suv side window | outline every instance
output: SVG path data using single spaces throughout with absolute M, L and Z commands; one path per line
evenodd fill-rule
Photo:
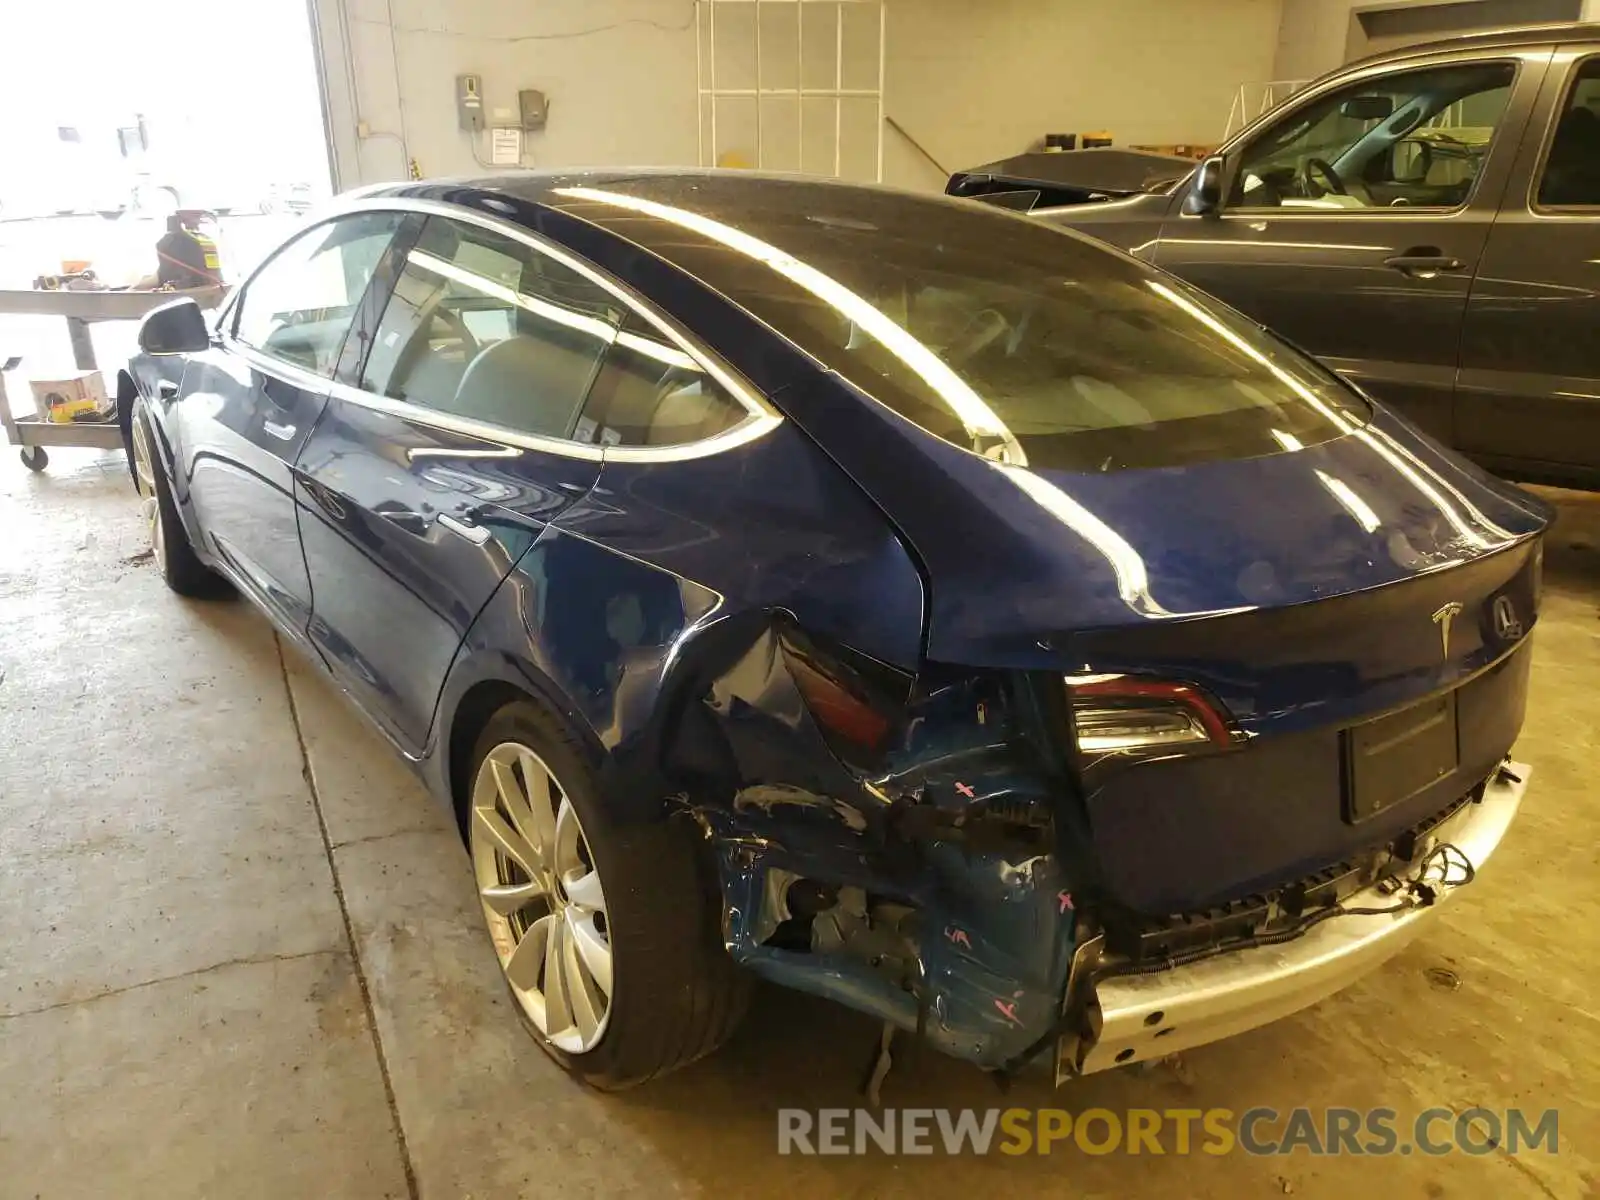
M 365 390 L 438 411 L 546 437 L 571 438 L 581 406 L 626 311 L 607 290 L 527 244 L 475 224 L 430 216 L 407 258 L 377 329 L 361 380 Z
M 575 433 L 578 440 L 609 446 L 675 446 L 701 441 L 736 426 L 748 416 L 746 408 L 695 361 L 643 319 L 631 314 L 610 350 L 590 392 Z
M 248 283 L 235 306 L 233 332 L 238 342 L 323 377 L 332 377 L 356 309 L 393 235 L 405 216 L 400 212 L 374 212 L 349 215 L 311 228 L 284 246 Z
M 1388 207 L 1451 209 L 1466 203 L 1509 100 L 1517 68 L 1511 62 L 1479 62 L 1396 73 L 1352 84 L 1299 109 L 1248 147 L 1243 154 L 1229 201 L 1229 208 L 1309 210 L 1366 209 Z
M 1585 60 L 1580 64 L 1552 136 L 1538 188 L 1537 201 L 1541 207 L 1600 207 L 1600 57 Z

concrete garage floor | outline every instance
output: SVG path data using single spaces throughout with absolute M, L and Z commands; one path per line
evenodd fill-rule
M 892 1075 L 884 1099 L 896 1106 L 1187 1108 L 1318 1105 L 1560 1108 L 1560 1155 L 1364 1159 L 1087 1157 L 1069 1146 L 1048 1158 L 779 1158 L 774 1110 L 849 1105 L 876 1031 L 868 1021 L 806 997 L 766 990 L 734 1042 L 716 1057 L 653 1086 L 608 1098 L 573 1084 L 519 1030 L 479 925 L 465 859 L 453 828 L 385 749 L 245 604 L 181 602 L 157 578 L 120 455 L 60 452 L 46 475 L 27 475 L 7 450 L 0 464 L 0 1197 L 461 1197 L 706 1194 L 942 1197 L 1007 1194 L 1344 1197 L 1370 1187 L 1389 1197 L 1600 1197 L 1600 1012 L 1595 1009 L 1599 816 L 1593 780 L 1600 726 L 1600 498 L 1561 494 L 1527 730 L 1517 754 L 1537 767 L 1523 815 L 1498 856 L 1437 930 L 1359 986 L 1293 1019 L 1154 1067 L 1093 1077 L 1060 1092 L 1023 1082 L 1004 1097 L 975 1069 L 936 1058 Z M 1458 991 L 1429 983 L 1433 966 L 1459 973 Z

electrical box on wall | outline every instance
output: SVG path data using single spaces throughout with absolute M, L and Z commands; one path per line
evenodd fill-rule
M 526 89 L 519 92 L 519 100 L 522 130 L 530 132 L 540 131 L 545 128 L 548 118 L 548 99 L 542 91 L 534 89 Z
M 456 77 L 456 94 L 459 128 L 465 131 L 474 132 L 480 131 L 484 124 L 481 77 L 475 74 L 464 74 Z

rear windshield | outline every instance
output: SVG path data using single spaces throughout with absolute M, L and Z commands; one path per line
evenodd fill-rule
M 1369 419 L 1365 403 L 1334 376 L 1235 313 L 1171 278 L 1041 222 L 968 204 L 819 183 L 657 176 L 562 191 L 587 216 L 700 277 L 871 396 L 935 435 L 991 458 L 1042 468 L 1097 472 L 1280 453 L 1331 439 Z

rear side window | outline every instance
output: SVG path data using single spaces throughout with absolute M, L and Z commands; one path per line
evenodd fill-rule
M 575 434 L 579 440 L 609 446 L 673 446 L 704 440 L 739 424 L 747 414 L 742 405 L 688 355 L 637 316 L 632 316 L 618 335 L 593 386 Z
M 240 296 L 234 330 L 237 340 L 268 355 L 331 379 L 357 307 L 404 213 L 374 212 L 343 217 L 310 229 L 286 245 L 253 277 Z
M 407 259 L 379 325 L 363 373 L 363 389 L 437 411 L 532 434 L 571 438 L 584 400 L 625 312 L 614 297 L 588 279 L 525 243 L 466 222 L 431 216 Z
M 1580 65 L 1553 134 L 1538 188 L 1538 205 L 1546 207 L 1600 207 L 1600 58 L 1590 58 Z

